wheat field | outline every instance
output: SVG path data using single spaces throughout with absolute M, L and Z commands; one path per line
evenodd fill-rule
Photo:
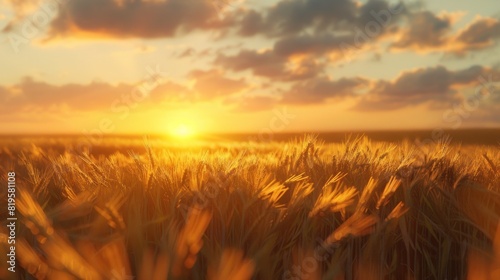
M 2 140 L 0 173 L 3 182 L 7 182 L 7 172 L 16 172 L 16 208 L 18 220 L 16 235 L 16 253 L 18 265 L 14 278 L 4 268 L 0 272 L 0 279 L 235 279 L 362 279 L 500 279 L 500 146 L 458 145 L 445 140 L 422 147 L 410 141 L 395 143 L 373 141 L 365 137 L 351 137 L 340 143 L 325 143 L 316 137 L 308 135 L 292 141 L 280 142 L 223 142 L 173 145 L 159 141 L 105 141 L 87 151 L 77 151 L 70 140 Z M 6 264 L 9 247 L 7 227 L 2 227 L 0 234 L 2 268 Z M 6 207 L 2 207 L 0 214 L 4 221 L 7 216 Z M 6 188 L 2 188 L 2 206 L 6 201 Z

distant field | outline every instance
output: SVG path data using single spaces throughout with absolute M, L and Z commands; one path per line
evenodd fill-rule
M 157 146 L 171 147 L 182 146 L 186 141 L 163 135 L 120 135 L 81 135 L 0 135 L 0 147 L 16 150 L 22 148 L 30 147 L 34 142 L 39 147 L 45 150 L 51 149 L 60 153 L 71 146 L 76 150 L 84 150 L 87 146 L 95 153 L 109 154 L 118 149 L 127 149 L 144 151 L 144 139 L 146 138 Z M 401 131 L 375 131 L 353 132 L 316 132 L 307 134 L 317 136 L 317 138 L 326 143 L 343 143 L 346 139 L 366 136 L 373 141 L 398 143 L 405 141 L 417 144 L 435 144 L 446 139 L 450 144 L 471 145 L 479 145 L 500 146 L 500 129 L 463 129 L 461 130 L 447 130 L 443 131 L 423 130 Z M 268 143 L 273 142 L 286 142 L 293 141 L 303 136 L 305 133 L 274 133 L 270 135 L 264 133 L 262 134 L 208 134 L 196 136 L 196 140 L 188 141 L 189 146 L 193 143 L 204 145 L 213 145 L 228 144 L 233 145 L 240 142 Z
M 236 279 L 500 279 L 500 130 L 449 131 L 449 137 L 432 138 L 431 131 L 403 132 L 369 132 L 363 137 L 334 133 L 305 136 L 297 134 L 275 134 L 272 139 L 251 135 L 215 135 L 191 141 L 159 137 L 108 136 L 96 141 L 81 136 L 3 137 L 0 141 L 0 179 L 7 183 L 9 171 L 15 172 L 18 223 L 16 249 L 19 279 L 72 279 Z M 0 261 L 5 265 L 9 248 L 7 227 L 0 229 Z M 2 205 L 7 205 L 7 188 L 1 188 Z M 0 214 L 4 222 L 9 214 L 3 206 Z M 3 268 L 0 272 L 1 280 L 10 275 Z M 433 139 L 419 146 L 417 140 Z
M 460 130 L 419 130 L 397 131 L 375 131 L 353 132 L 317 132 L 311 134 L 318 135 L 320 139 L 328 143 L 340 143 L 345 141 L 347 136 L 357 137 L 358 136 L 366 136 L 374 141 L 399 142 L 406 140 L 411 141 L 431 141 L 436 142 L 441 138 L 446 137 L 450 138 L 451 143 L 456 144 L 489 145 L 496 145 L 500 144 L 500 129 L 462 129 Z M 225 138 L 238 141 L 245 141 L 248 139 L 252 139 L 260 141 L 290 141 L 303 135 L 305 133 L 277 133 L 272 135 L 263 134 L 259 135 L 249 134 L 233 134 L 221 135 Z

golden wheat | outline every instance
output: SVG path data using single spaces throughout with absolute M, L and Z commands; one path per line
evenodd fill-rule
M 239 280 L 252 279 L 497 279 L 500 272 L 500 176 L 497 171 L 500 161 L 499 147 L 460 147 L 444 142 L 433 146 L 419 147 L 409 142 L 397 144 L 372 142 L 365 137 L 351 139 L 341 144 L 325 144 L 310 135 L 299 140 L 285 143 L 203 143 L 191 146 L 178 146 L 158 141 L 145 143 L 104 143 L 92 151 L 79 153 L 72 150 L 76 143 L 61 141 L 57 149 L 37 140 L 33 146 L 8 144 L 0 153 L 0 158 L 7 163 L 0 166 L 1 175 L 14 169 L 18 175 L 17 204 L 20 224 L 17 232 L 19 269 L 14 279 L 29 279 L 28 275 L 40 279 L 231 279 Z M 0 233 L 2 267 L 6 264 L 7 232 L 3 228 Z M 0 278 L 12 277 L 2 269 Z M 2 188 L 2 199 L 8 196 Z M 7 218 L 2 209 L 2 219 Z

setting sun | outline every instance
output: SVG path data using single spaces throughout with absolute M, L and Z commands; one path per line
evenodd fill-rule
M 189 138 L 193 136 L 195 134 L 193 128 L 185 124 L 180 124 L 174 128 L 171 133 L 174 136 L 178 138 Z

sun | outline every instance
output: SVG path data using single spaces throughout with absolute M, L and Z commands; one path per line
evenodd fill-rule
M 177 139 L 179 143 L 184 142 L 192 142 L 186 140 L 196 140 L 203 132 L 205 127 L 204 123 L 205 121 L 199 115 L 197 111 L 193 110 L 188 110 L 184 110 L 173 112 L 165 116 L 164 131 L 168 135 L 170 139 Z
M 172 136 L 174 136 L 177 138 L 189 138 L 193 137 L 195 133 L 193 128 L 185 124 L 178 124 L 171 132 Z

